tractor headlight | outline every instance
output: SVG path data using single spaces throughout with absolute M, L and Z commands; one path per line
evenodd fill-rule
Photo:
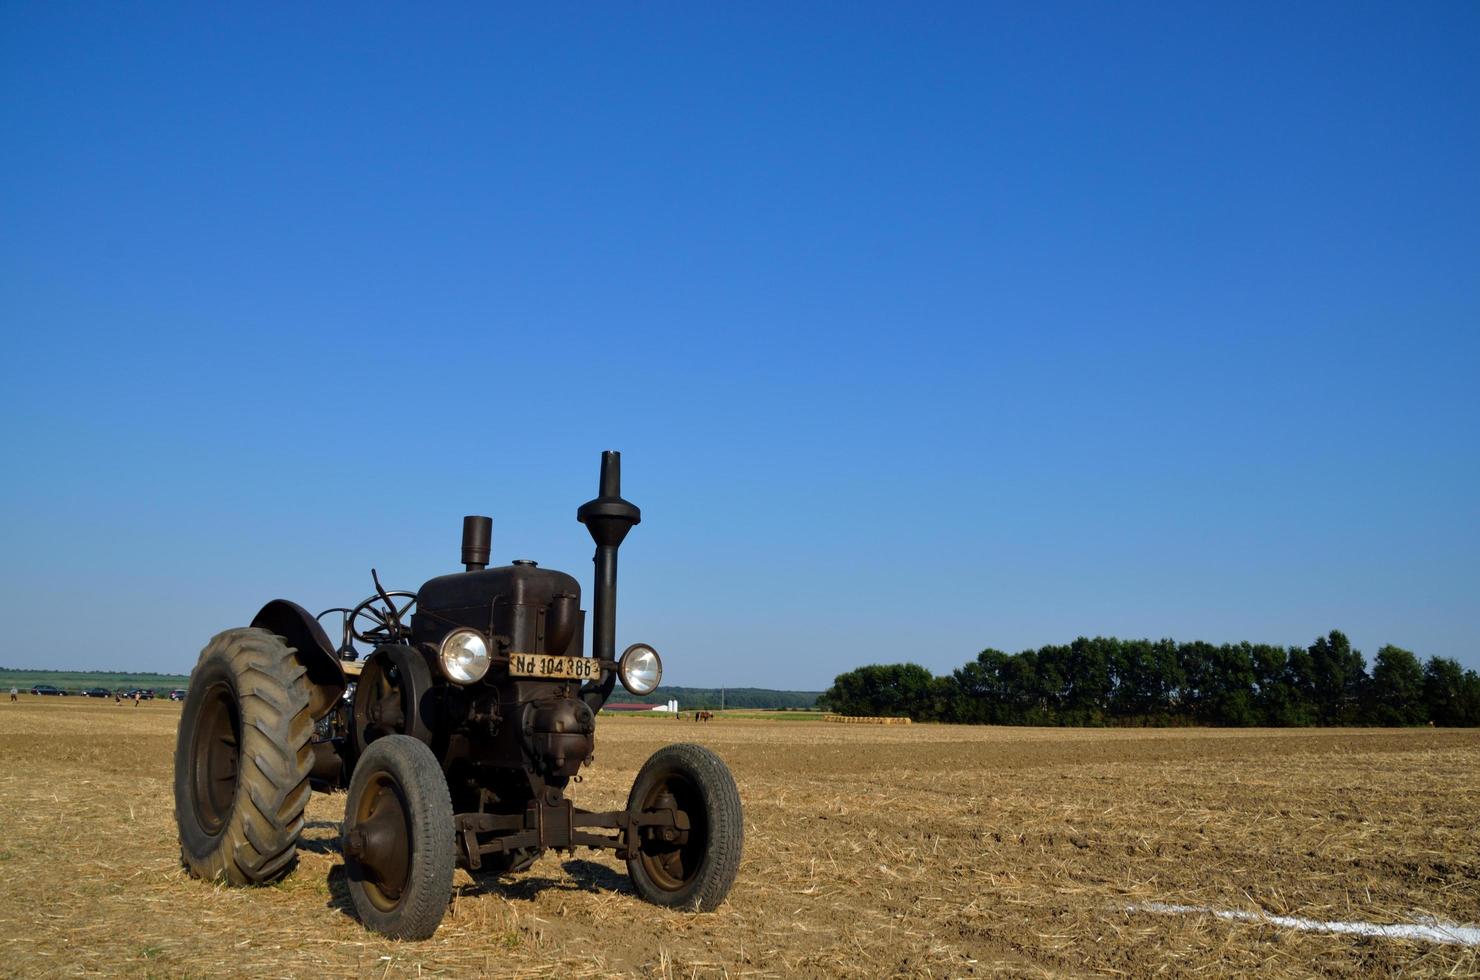
M 655 649 L 648 645 L 639 643 L 628 647 L 621 656 L 618 666 L 618 675 L 625 689 L 634 695 L 643 696 L 651 693 L 659 686 L 662 675 L 661 661 Z
M 490 660 L 487 643 L 482 635 L 476 631 L 468 629 L 460 629 L 449 634 L 442 642 L 439 653 L 440 666 L 444 674 L 451 680 L 460 684 L 469 684 L 479 681 L 488 671 Z

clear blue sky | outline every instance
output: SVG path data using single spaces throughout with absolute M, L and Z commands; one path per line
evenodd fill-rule
M 495 516 L 495 561 L 527 556 L 590 580 L 590 542 L 573 511 L 594 493 L 599 450 L 623 450 L 626 493 L 645 513 L 623 550 L 618 643 L 648 640 L 664 652 L 671 683 L 818 688 L 860 663 L 910 659 L 945 673 L 987 646 L 1013 650 L 1095 634 L 1301 643 L 1339 627 L 1370 657 L 1384 642 L 1480 664 L 1480 5 L 1470 4 L 532 5 L 113 6 L 33 3 L 0 6 L 0 402 L 6 475 L 0 482 L 2 665 L 188 670 L 206 638 L 281 594 L 318 609 L 366 595 L 371 565 L 403 589 L 456 567 L 462 514 Z

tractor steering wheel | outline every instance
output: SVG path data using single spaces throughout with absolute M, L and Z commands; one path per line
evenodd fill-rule
M 404 618 L 414 609 L 416 602 L 416 593 L 403 591 L 380 591 L 361 602 L 350 612 L 347 622 L 348 629 L 354 640 L 373 646 L 398 642 L 409 633 L 409 627 Z

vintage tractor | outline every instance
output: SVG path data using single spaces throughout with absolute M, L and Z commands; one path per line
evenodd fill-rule
M 493 523 L 486 516 L 463 519 L 463 571 L 431 579 L 415 593 L 386 591 L 372 569 L 376 593 L 354 607 L 329 610 L 317 617 L 286 599 L 268 602 L 246 628 L 226 630 L 209 641 L 192 673 L 178 732 L 174 793 L 183 864 L 198 877 L 236 884 L 271 883 L 291 870 L 310 792 L 348 789 L 341 837 L 348 891 L 362 923 L 390 937 L 418 940 L 433 935 L 448 906 L 455 865 L 480 873 L 518 872 L 548 849 L 611 848 L 626 862 L 636 893 L 653 903 L 691 910 L 712 910 L 724 900 L 738 871 L 743 835 L 741 804 L 732 775 L 718 755 L 696 744 L 671 744 L 652 755 L 638 773 L 624 810 L 600 813 L 577 809 L 563 793 L 593 759 L 596 716 L 618 679 L 635 695 L 651 694 L 661 680 L 661 662 L 653 647 L 637 643 L 615 656 L 617 550 L 641 512 L 620 496 L 620 455 L 609 451 L 602 456 L 599 495 L 576 511 L 596 543 L 592 652 L 584 655 L 584 613 L 577 579 L 524 560 L 488 569 Z M 342 642 L 333 645 L 318 619 L 341 615 Z M 370 649 L 361 660 L 356 642 Z

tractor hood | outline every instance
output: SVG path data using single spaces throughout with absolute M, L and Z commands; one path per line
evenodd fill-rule
M 412 625 L 412 643 L 438 643 L 452 628 L 469 627 L 492 634 L 514 652 L 582 656 L 583 646 L 583 618 L 578 580 L 567 574 L 538 567 L 534 562 L 518 561 L 511 565 L 449 574 L 429 580 L 419 590 Z

